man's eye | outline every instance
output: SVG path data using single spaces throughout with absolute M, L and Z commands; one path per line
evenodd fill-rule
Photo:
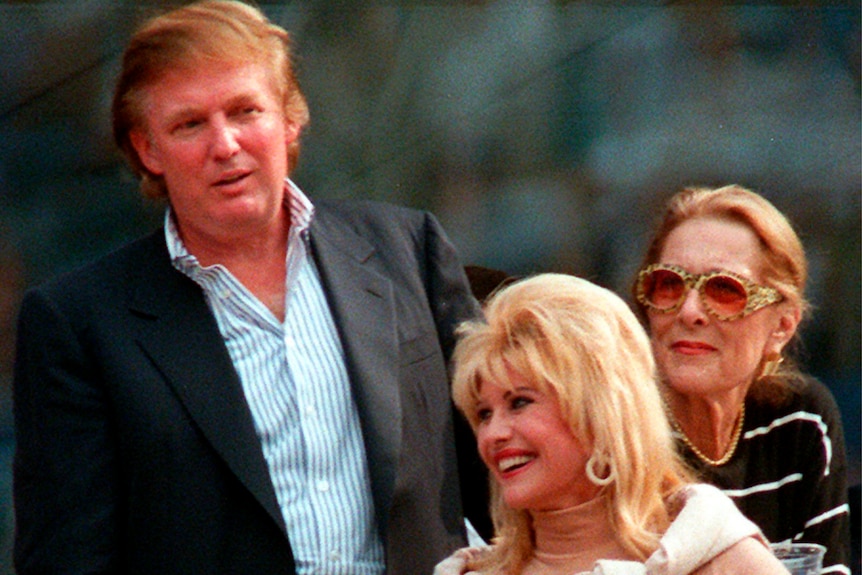
M 237 109 L 233 115 L 243 117 L 253 116 L 258 114 L 262 111 L 260 107 L 254 106 L 248 106 L 242 107 Z
M 199 120 L 186 120 L 175 125 L 172 131 L 175 132 L 184 132 L 193 130 L 199 126 L 203 123 Z

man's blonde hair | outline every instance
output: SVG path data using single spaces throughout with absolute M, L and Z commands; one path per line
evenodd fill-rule
M 286 120 L 300 131 L 309 123 L 308 105 L 298 83 L 293 66 L 290 37 L 287 31 L 269 21 L 259 9 L 242 2 L 230 0 L 203 0 L 156 16 L 144 22 L 133 35 L 123 55 L 121 71 L 116 86 L 112 108 L 114 138 L 133 170 L 141 179 L 141 190 L 146 197 L 167 198 L 167 191 L 163 178 L 148 171 L 131 142 L 130 131 L 144 128 L 144 91 L 154 85 L 168 72 L 189 69 L 206 62 L 238 63 L 258 63 L 266 67 L 274 89 L 281 99 Z M 299 156 L 300 142 L 298 136 L 288 148 L 288 167 L 294 169 Z

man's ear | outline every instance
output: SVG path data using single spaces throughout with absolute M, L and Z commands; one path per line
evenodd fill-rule
M 148 136 L 137 128 L 129 132 L 129 139 L 138 156 L 145 167 L 153 174 L 158 175 L 162 175 L 163 171 L 161 167 L 161 163 L 156 152 L 153 147 Z
M 285 131 L 286 145 L 289 146 L 295 141 L 297 140 L 301 132 L 301 126 L 295 122 L 285 119 Z

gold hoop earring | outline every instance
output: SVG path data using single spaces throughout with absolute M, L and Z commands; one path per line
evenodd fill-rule
M 585 474 L 590 482 L 600 487 L 607 486 L 615 480 L 615 471 L 613 466 L 609 459 L 602 455 L 599 455 L 597 451 L 594 451 L 587 461 L 585 468 Z M 600 477 L 596 472 L 595 468 L 596 464 L 607 471 L 605 477 Z

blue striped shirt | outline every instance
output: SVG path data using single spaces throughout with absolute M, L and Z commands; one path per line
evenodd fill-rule
M 201 267 L 196 257 L 186 250 L 169 210 L 164 224 L 172 264 L 202 287 L 241 381 L 282 512 L 299 574 L 356 575 L 378 575 L 384 573 L 384 551 L 375 522 L 369 474 L 357 410 L 353 401 L 342 348 L 314 262 L 307 253 L 306 236 L 314 211 L 310 200 L 288 179 L 286 196 L 291 218 L 287 255 L 285 318 L 281 324 L 270 311 L 222 265 Z

